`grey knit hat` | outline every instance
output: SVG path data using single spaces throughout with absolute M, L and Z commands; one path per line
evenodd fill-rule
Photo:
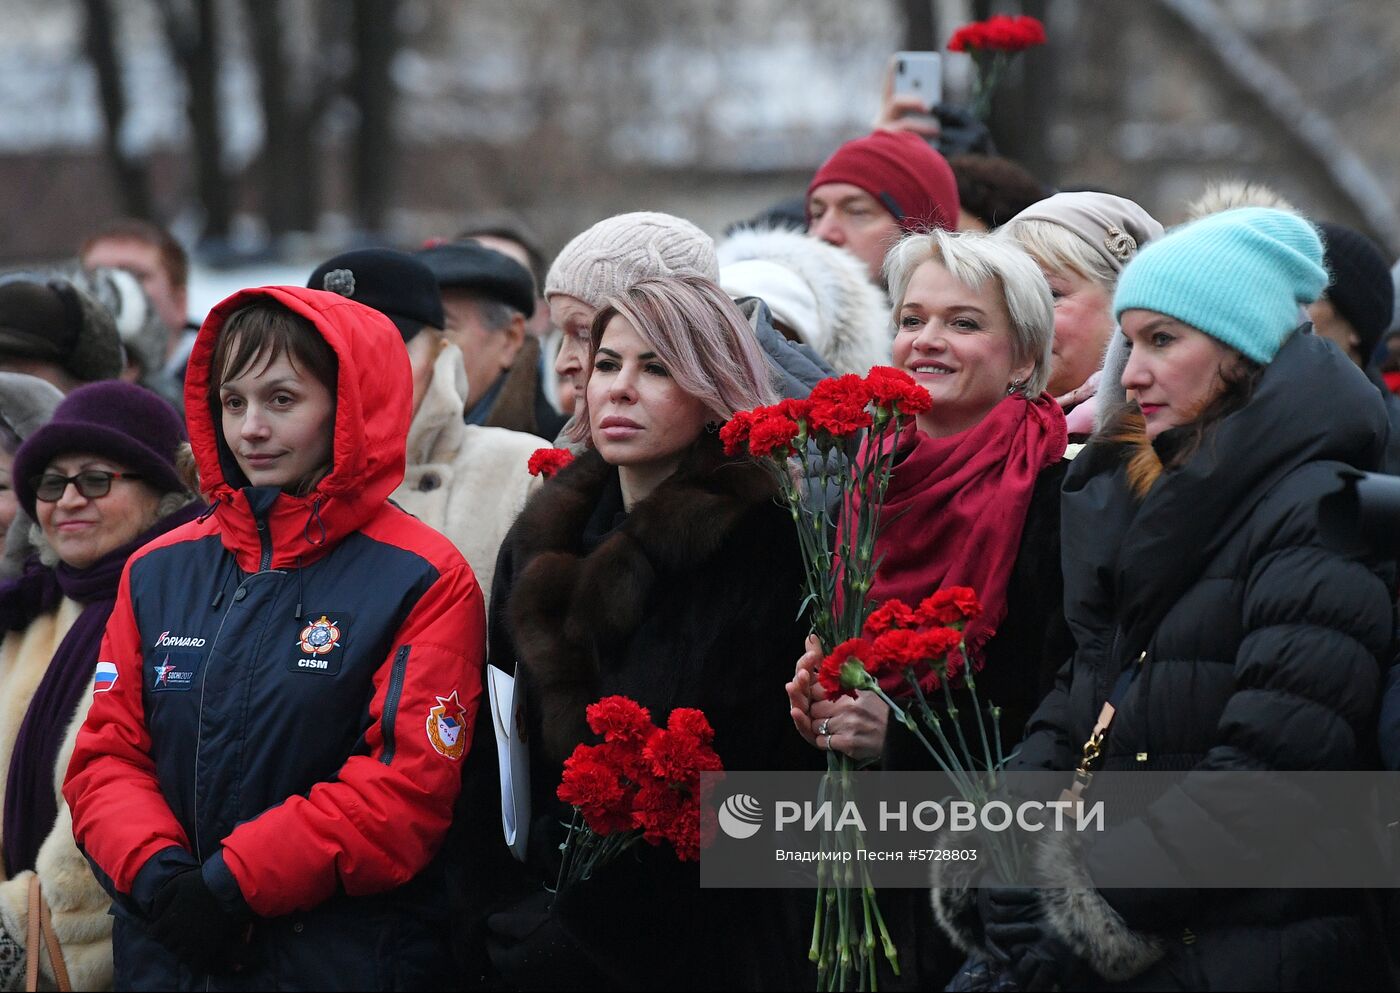
M 568 295 L 596 308 L 642 279 L 674 275 L 699 275 L 718 283 L 719 269 L 713 240 L 691 222 L 662 212 L 633 212 L 604 219 L 573 238 L 556 257 L 545 279 L 544 296 Z

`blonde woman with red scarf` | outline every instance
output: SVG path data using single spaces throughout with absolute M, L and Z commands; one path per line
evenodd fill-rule
M 1059 531 L 1059 495 L 1066 468 L 1066 422 L 1061 408 L 1045 390 L 1050 371 L 1054 316 L 1051 292 L 1040 269 L 1020 247 L 987 234 L 938 231 L 905 237 L 891 251 L 884 264 L 894 306 L 893 362 L 927 389 L 934 403 L 901 445 L 883 516 L 886 524 L 876 545 L 879 566 L 871 595 L 878 601 L 898 599 L 914 604 L 942 586 L 969 586 L 977 591 L 985 610 L 966 630 L 968 648 L 980 665 L 979 697 L 1002 708 L 1001 738 L 1008 751 L 1019 741 L 1027 717 L 1052 686 L 1055 671 L 1072 654 L 1073 642 L 1063 621 Z M 813 637 L 787 689 L 797 730 L 815 748 L 840 752 L 862 761 L 883 757 L 886 765 L 923 767 L 932 764 L 911 734 L 888 729 L 888 708 L 873 693 L 828 700 L 814 676 L 823 654 Z M 939 941 L 922 895 L 898 929 L 905 980 L 946 978 L 955 962 L 932 943 Z
M 936 232 L 906 237 L 892 249 L 885 263 L 894 306 L 893 361 L 927 389 L 934 404 L 900 446 L 876 552 L 880 562 L 871 595 L 878 602 L 896 598 L 913 604 L 943 586 L 974 587 L 986 609 L 967 629 L 967 646 L 981 664 L 979 695 L 1003 708 L 1002 737 L 1009 747 L 1018 741 L 1026 717 L 1052 685 L 1054 672 L 1073 648 L 1063 621 L 1059 551 L 1059 491 L 1067 466 L 1065 417 L 1044 389 L 1050 372 L 1054 317 L 1050 290 L 1039 268 L 1021 248 L 979 233 Z M 829 701 L 814 677 L 821 649 L 812 638 L 788 688 L 795 725 L 813 746 L 862 760 L 878 758 L 885 750 L 888 710 L 872 693 Z

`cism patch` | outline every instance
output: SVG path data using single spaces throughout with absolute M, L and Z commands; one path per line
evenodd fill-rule
M 350 616 L 339 611 L 312 611 L 306 614 L 307 621 L 300 629 L 295 642 L 295 653 L 288 663 L 288 669 L 293 672 L 328 675 L 339 674 L 344 656 L 344 644 L 350 624 Z
M 161 650 L 151 654 L 146 662 L 150 690 L 155 692 L 189 691 L 195 683 L 203 657 L 202 653 L 189 651 Z

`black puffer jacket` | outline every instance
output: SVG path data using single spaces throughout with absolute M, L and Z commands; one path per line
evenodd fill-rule
M 1065 484 L 1062 539 L 1067 617 L 1076 636 L 1077 652 L 1031 721 L 1017 768 L 1071 770 L 1120 671 L 1146 653 L 1143 669 L 1119 705 L 1099 768 L 1214 771 L 1374 769 L 1374 731 L 1382 668 L 1392 637 L 1393 565 L 1341 555 L 1322 546 L 1315 521 L 1318 499 L 1336 488 L 1339 467 L 1376 468 L 1388 434 L 1384 408 L 1366 377 L 1326 342 L 1300 333 L 1285 343 L 1246 406 L 1218 423 L 1204 444 L 1182 467 L 1167 470 L 1140 502 L 1127 490 L 1121 448 L 1096 442 L 1075 461 Z M 1380 949 L 1368 939 L 1360 894 L 1325 890 L 1211 891 L 1139 888 L 1041 891 L 1050 924 L 1098 975 L 1138 988 L 1348 988 L 1371 981 Z M 1209 830 L 1225 851 L 1247 852 L 1269 836 L 1271 825 L 1224 805 L 1203 781 L 1188 777 L 1180 788 L 1194 800 L 1113 826 L 1083 853 L 1050 845 L 1038 855 L 1052 879 L 1088 886 L 1131 865 L 1159 864 L 1198 878 L 1222 852 L 1173 843 Z M 1173 445 L 1170 431 L 1156 441 L 1159 452 Z

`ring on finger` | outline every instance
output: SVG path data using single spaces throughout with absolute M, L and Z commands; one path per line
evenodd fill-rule
M 830 717 L 824 718 L 818 728 L 818 733 L 829 737 L 829 727 Z

